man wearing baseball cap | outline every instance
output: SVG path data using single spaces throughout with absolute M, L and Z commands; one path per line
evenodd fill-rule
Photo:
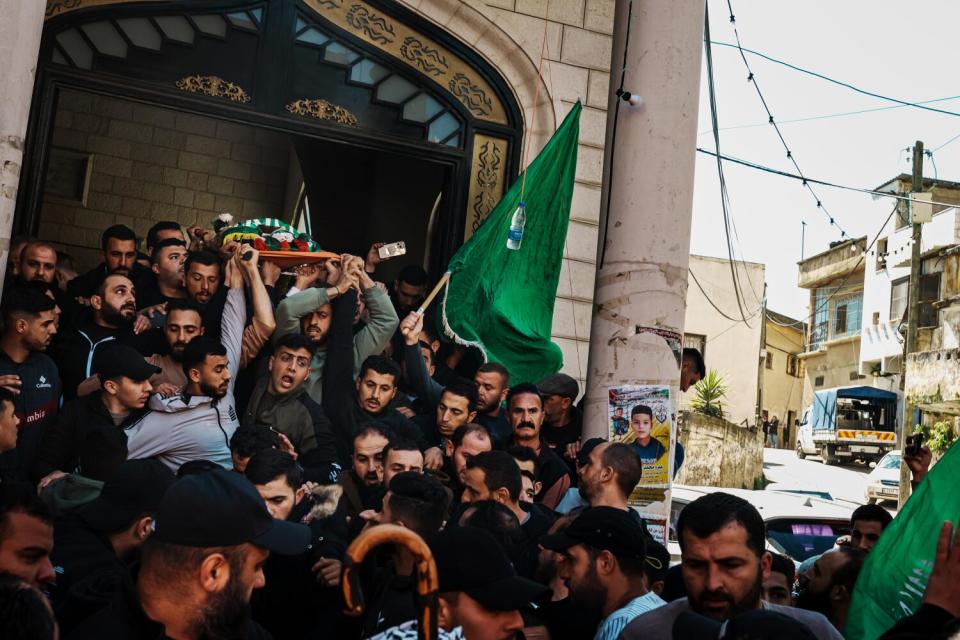
M 583 416 L 574 404 L 579 394 L 579 386 L 576 380 L 564 373 L 557 373 L 541 380 L 536 384 L 543 397 L 543 407 L 545 418 L 542 430 L 542 437 L 548 444 L 568 465 L 572 473 L 576 471 L 575 464 L 581 441 Z
M 262 568 L 271 551 L 286 555 L 301 554 L 309 544 L 311 531 L 304 525 L 273 519 L 254 485 L 239 474 L 224 470 L 215 470 L 199 475 L 188 476 L 174 483 L 167 491 L 154 516 L 153 532 L 143 546 L 140 567 L 107 607 L 85 620 L 69 638 L 173 638 L 177 640 L 199 640 L 206 637 L 246 639 L 269 638 L 268 634 L 251 619 L 249 601 L 253 590 L 265 584 Z
M 561 533 L 545 536 L 540 541 L 542 547 L 561 554 L 565 560 L 560 566 L 559 574 L 569 589 L 572 602 L 602 615 L 603 619 L 593 640 L 614 640 L 625 626 L 638 615 L 664 605 L 664 601 L 648 590 L 644 580 L 644 565 L 646 558 L 646 546 L 644 532 L 637 520 L 621 509 L 603 506 L 587 508 Z

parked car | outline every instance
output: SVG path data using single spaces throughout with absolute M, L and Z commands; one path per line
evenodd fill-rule
M 766 525 L 766 550 L 789 556 L 797 563 L 824 552 L 834 547 L 837 538 L 850 534 L 850 519 L 855 506 L 807 495 L 798 495 L 785 492 L 674 485 L 672 493 L 671 516 L 668 547 L 671 553 L 672 564 L 680 561 L 680 550 L 675 528 L 677 519 L 683 508 L 695 499 L 713 492 L 722 491 L 745 499 L 758 509 Z
M 885 455 L 867 477 L 867 485 L 865 491 L 865 498 L 868 503 L 875 504 L 880 500 L 897 500 L 899 493 L 901 458 L 901 451 L 891 451 Z

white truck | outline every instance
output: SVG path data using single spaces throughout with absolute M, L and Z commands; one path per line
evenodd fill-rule
M 819 455 L 825 464 L 834 464 L 841 460 L 879 461 L 886 453 L 897 448 L 897 394 L 872 387 L 859 386 L 824 390 L 815 392 L 813 404 L 806 409 L 799 425 L 796 449 L 797 456 L 802 459 L 807 455 Z

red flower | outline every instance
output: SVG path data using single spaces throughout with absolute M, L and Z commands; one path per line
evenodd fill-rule
M 288 241 L 284 241 L 280 243 L 281 250 L 288 250 L 290 249 L 290 245 Z
M 253 247 L 258 251 L 264 251 L 268 249 L 266 244 L 262 238 L 256 238 L 253 243 Z
M 309 251 L 309 245 L 305 242 L 301 240 L 294 240 L 295 250 L 305 252 Z

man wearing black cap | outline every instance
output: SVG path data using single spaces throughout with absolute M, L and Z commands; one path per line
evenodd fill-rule
M 623 510 L 611 507 L 591 507 L 582 512 L 564 532 L 542 537 L 539 542 L 544 548 L 560 553 L 566 561 L 560 564 L 559 574 L 564 580 L 570 592 L 572 602 L 602 615 L 603 619 L 593 640 L 615 640 L 620 631 L 636 616 L 666 604 L 657 595 L 649 591 L 644 580 L 646 555 L 644 531 L 636 520 Z
M 511 388 L 507 398 L 507 410 L 513 433 L 512 445 L 529 447 L 538 454 L 539 481 L 543 484 L 537 499 L 550 509 L 555 508 L 571 484 L 571 479 L 568 468 L 561 458 L 546 444 L 541 435 L 544 419 L 543 402 L 542 397 L 537 387 L 531 384 L 522 383 Z
M 273 519 L 255 487 L 239 474 L 223 469 L 179 479 L 168 489 L 155 514 L 154 531 L 143 546 L 141 566 L 107 607 L 81 623 L 70 638 L 173 638 L 177 640 L 197 640 L 208 637 L 247 639 L 270 637 L 251 619 L 249 601 L 253 590 L 265 584 L 262 567 L 270 552 L 292 555 L 302 553 L 311 539 L 307 526 Z
M 132 460 L 122 463 L 96 499 L 58 518 L 54 527 L 54 548 L 51 558 L 57 573 L 56 585 L 52 592 L 51 598 L 64 634 L 93 610 L 109 604 L 112 593 L 108 587 L 120 584 L 127 570 L 127 564 L 152 532 L 153 514 L 175 477 L 166 467 L 154 460 Z
M 562 372 L 541 379 L 536 385 L 543 397 L 543 409 L 545 417 L 542 433 L 543 438 L 554 451 L 563 458 L 572 472 L 576 470 L 575 462 L 580 446 L 582 431 L 582 414 L 574 404 L 579 394 L 579 386 L 576 380 Z
M 102 442 L 116 445 L 112 450 L 127 440 L 123 430 L 136 423 L 142 416 L 152 390 L 150 377 L 159 372 L 158 368 L 146 362 L 141 354 L 129 346 L 112 344 L 102 347 L 96 362 L 101 388 L 99 393 L 74 399 L 65 405 L 56 424 L 43 433 L 35 466 L 35 476 L 40 479 L 40 489 L 63 476 L 74 471 L 94 480 L 105 480 L 109 470 L 99 471 L 79 469 L 80 454 L 91 434 L 100 433 Z

